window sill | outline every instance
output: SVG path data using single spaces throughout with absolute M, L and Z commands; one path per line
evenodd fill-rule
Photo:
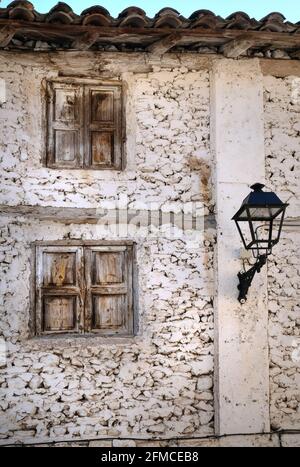
M 47 349 L 51 350 L 58 349 L 62 349 L 83 346 L 95 347 L 102 346 L 130 346 L 144 342 L 141 336 L 136 335 L 108 336 L 103 336 L 95 334 L 63 334 L 59 335 L 48 335 L 34 336 L 23 342 L 24 350 L 37 351 Z

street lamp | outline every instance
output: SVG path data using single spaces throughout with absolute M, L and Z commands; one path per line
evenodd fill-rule
M 251 186 L 252 191 L 244 200 L 240 208 L 232 218 L 235 222 L 242 240 L 245 249 L 251 250 L 257 262 L 247 271 L 238 273 L 239 283 L 238 287 L 239 291 L 239 302 L 244 303 L 247 299 L 247 293 L 256 272 L 259 273 L 262 267 L 266 262 L 267 256 L 271 254 L 273 246 L 279 241 L 286 208 L 288 204 L 281 201 L 275 193 L 262 191 L 265 185 L 258 183 Z

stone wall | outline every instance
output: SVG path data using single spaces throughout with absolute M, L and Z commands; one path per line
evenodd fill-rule
M 113 338 L 29 339 L 29 324 L 31 313 L 30 285 L 33 259 L 32 243 L 37 240 L 82 239 L 120 239 L 110 228 L 95 224 L 66 224 L 36 219 L 33 211 L 31 216 L 1 216 L 1 330 L 8 347 L 7 367 L 1 370 L 1 438 L 14 440 L 143 436 L 151 438 L 169 436 L 204 435 L 213 433 L 213 284 L 213 257 L 214 231 L 209 229 L 196 235 L 197 248 L 193 248 L 188 234 L 170 235 L 163 229 L 153 237 L 141 237 L 132 231 L 125 238 L 135 240 L 137 252 L 139 329 L 136 337 L 128 339 Z M 172 206 L 176 211 L 182 202 L 201 201 L 210 209 L 209 102 L 209 88 L 208 71 L 192 71 L 178 64 L 167 70 L 154 69 L 148 73 L 121 76 L 127 87 L 127 133 L 126 154 L 128 162 L 125 173 L 71 170 L 50 170 L 42 167 L 43 149 L 41 83 L 44 78 L 55 74 L 48 61 L 39 65 L 20 65 L 18 59 L 8 56 L 1 64 L 1 76 L 6 82 L 6 102 L 0 107 L 1 131 L 1 188 L 0 203 L 7 205 L 30 205 L 84 208 L 105 208 L 118 201 L 120 207 L 138 208 L 146 203 L 153 210 Z
M 181 66 L 177 61 L 177 67 L 167 70 L 155 66 L 153 72 L 146 74 L 119 73 L 117 77 L 121 78 L 125 85 L 127 142 L 125 150 L 127 159 L 127 168 L 124 172 L 77 170 L 59 170 L 43 168 L 42 163 L 45 147 L 43 128 L 43 79 L 58 75 L 47 60 L 41 66 L 20 65 L 17 57 L 8 54 L 6 60 L 1 57 L 1 77 L 6 83 L 6 102 L 0 107 L 1 129 L 1 189 L 0 204 L 16 205 L 20 204 L 68 207 L 101 207 L 108 200 L 115 200 L 122 195 L 127 195 L 131 208 L 142 202 L 157 202 L 160 206 L 169 201 L 178 201 L 185 202 L 199 199 L 209 205 L 208 186 L 210 155 L 209 157 L 209 70 L 193 71 Z M 77 69 L 79 76 L 83 70 Z
M 294 429 L 299 428 L 300 422 L 300 309 L 299 305 L 300 265 L 299 251 L 300 247 L 300 225 L 299 218 L 300 196 L 300 151 L 299 147 L 300 125 L 300 89 L 299 85 L 300 81 L 298 77 L 277 78 L 268 76 L 264 79 L 265 109 L 266 162 L 268 186 L 277 192 L 284 201 L 288 201 L 290 205 L 287 210 L 288 221 L 284 227 L 280 244 L 274 248 L 274 254 L 270 258 L 268 266 L 269 318 L 270 372 L 270 398 L 271 424 L 273 429 Z
M 54 223 L 2 218 L 1 233 L 10 239 L 2 243 L 1 286 L 1 328 L 8 345 L 8 363 L 1 376 L 1 437 L 12 436 L 16 439 L 45 438 L 77 437 L 148 435 L 155 436 L 213 433 L 213 410 L 212 399 L 213 341 L 212 278 L 211 266 L 213 237 L 210 242 L 207 237 L 200 249 L 191 251 L 185 237 L 178 240 L 165 237 L 144 241 L 136 238 L 137 246 L 139 312 L 139 332 L 135 338 L 125 339 L 118 338 L 28 339 L 28 322 L 30 318 L 30 244 L 35 240 L 53 240 L 69 237 L 80 239 L 107 238 L 106 227 L 79 225 L 64 226 Z
M 150 236 L 137 233 L 133 227 L 123 236 L 94 219 L 83 221 L 87 209 L 117 207 L 166 212 L 170 209 L 178 213 L 183 204 L 198 202 L 204 206 L 203 214 L 214 213 L 214 189 L 211 176 L 213 165 L 210 144 L 210 75 L 215 57 L 209 59 L 193 55 L 168 54 L 161 61 L 142 54 L 83 54 L 79 59 L 73 54 L 8 54 L 2 51 L 0 79 L 5 81 L 6 92 L 0 103 L 0 204 L 2 208 L 0 223 L 0 293 L 1 336 L 6 341 L 7 361 L 0 360 L 0 442 L 66 440 L 109 438 L 106 445 L 121 443 L 117 438 L 131 438 L 130 443 L 142 443 L 141 438 L 157 440 L 155 445 L 230 445 L 232 438 L 201 440 L 192 439 L 213 435 L 215 419 L 213 381 L 215 349 L 214 308 L 215 283 L 214 254 L 216 235 L 214 220 L 196 234 L 163 227 Z M 31 285 L 35 242 L 69 239 L 100 240 L 122 238 L 136 241 L 137 264 L 138 332 L 134 338 L 30 338 L 29 325 L 32 316 Z M 299 243 L 299 106 L 297 77 L 279 78 L 264 76 L 265 141 L 267 185 L 291 203 L 281 245 L 276 248 L 268 266 L 271 423 L 273 429 L 299 429 Z M 121 78 L 125 86 L 127 140 L 125 147 L 127 163 L 125 172 L 46 169 L 42 164 L 44 152 L 43 125 L 43 80 L 59 74 L 89 76 L 96 78 Z M 231 307 L 224 328 L 237 336 L 227 358 L 245 342 L 252 350 L 253 327 L 250 320 L 238 308 L 233 317 Z M 247 102 L 247 78 L 253 86 L 255 99 L 261 99 L 262 76 L 257 58 L 252 68 L 259 77 L 258 83 L 248 61 L 235 61 L 235 71 L 244 81 L 240 92 Z M 295 439 L 288 434 L 234 439 L 237 444 L 293 445 Z M 72 220 L 60 222 L 46 214 L 49 207 L 57 209 L 62 219 L 65 208 L 77 209 L 80 222 L 73 211 Z M 231 256 L 230 285 L 236 278 L 236 269 L 241 263 L 238 245 Z M 244 395 L 253 393 L 242 357 L 235 370 L 242 377 L 240 367 L 246 371 Z M 228 124 L 233 121 L 229 112 L 234 112 L 238 123 L 241 106 L 228 102 L 227 109 Z M 231 64 L 225 66 L 231 95 L 237 95 L 230 76 Z M 234 193 L 237 200 L 241 190 L 228 166 Z M 221 399 L 219 404 L 237 404 L 237 393 L 233 391 L 233 397 Z M 249 119 L 257 107 L 255 102 L 248 106 Z M 228 296 L 238 307 L 231 284 Z M 25 206 L 31 206 L 29 215 L 24 215 Z M 249 136 L 255 134 L 254 127 L 249 128 Z M 235 421 L 230 428 L 237 434 Z M 258 276 L 252 291 L 260 284 Z M 255 302 L 253 295 L 247 305 Z M 254 357 L 261 360 L 260 351 Z M 249 407 L 242 403 L 246 413 Z
M 117 438 L 95 439 L 94 440 L 81 438 L 81 441 L 71 440 L 46 442 L 46 441 L 37 444 L 33 441 L 27 444 L 34 447 L 79 447 L 102 448 L 121 448 L 128 447 L 133 448 L 137 447 L 168 448 L 176 448 L 221 447 L 270 447 L 275 448 L 300 447 L 299 436 L 300 432 L 287 432 L 283 431 L 274 433 L 265 433 L 237 435 L 217 436 L 208 436 L 191 438 L 185 437 L 164 439 L 152 438 L 151 440 L 142 438 L 119 439 Z M 9 444 L 9 440 L 0 441 L 0 446 L 13 446 L 16 444 Z

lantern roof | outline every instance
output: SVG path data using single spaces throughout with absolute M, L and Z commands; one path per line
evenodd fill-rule
M 260 183 L 255 183 L 250 187 L 253 191 L 250 192 L 248 196 L 244 199 L 240 208 L 237 212 L 232 219 L 234 220 L 238 220 L 243 212 L 248 208 L 278 208 L 273 212 L 276 214 L 275 217 L 282 211 L 282 209 L 287 207 L 288 205 L 287 203 L 283 203 L 277 195 L 273 192 L 267 192 L 263 191 L 264 185 Z

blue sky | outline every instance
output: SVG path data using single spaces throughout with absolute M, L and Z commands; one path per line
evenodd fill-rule
M 176 9 L 185 16 L 189 16 L 194 11 L 200 9 L 209 9 L 220 15 L 225 17 L 235 11 L 244 11 L 256 19 L 260 19 L 267 14 L 274 11 L 278 11 L 284 14 L 289 21 L 297 22 L 300 21 L 300 0 L 188 0 L 184 1 L 180 0 L 89 0 L 66 0 L 67 3 L 78 13 L 92 5 L 99 4 L 108 9 L 113 16 L 117 16 L 122 10 L 129 6 L 138 6 L 145 10 L 148 16 L 152 16 L 163 7 L 169 6 Z M 48 11 L 57 3 L 57 0 L 31 0 L 37 10 L 42 13 Z M 0 5 L 4 7 L 11 3 L 11 0 L 0 0 Z

